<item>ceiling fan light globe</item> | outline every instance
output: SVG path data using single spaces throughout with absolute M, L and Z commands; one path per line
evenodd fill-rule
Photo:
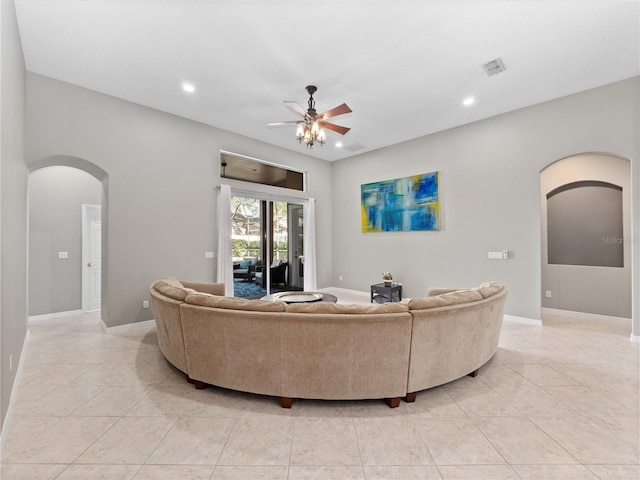
M 315 138 L 319 133 L 320 128 L 317 121 L 314 121 L 311 128 L 311 133 Z
M 324 128 L 320 128 L 317 136 L 317 140 L 323 145 L 326 140 L 326 135 L 325 130 Z
M 302 124 L 298 124 L 297 130 L 296 133 L 296 138 L 301 139 L 304 137 L 305 126 Z

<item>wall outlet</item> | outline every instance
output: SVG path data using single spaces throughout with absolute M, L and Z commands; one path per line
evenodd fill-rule
M 552 296 L 551 291 L 547 290 L 545 293 L 546 298 L 551 298 Z
M 494 252 L 490 251 L 489 253 L 488 251 L 488 258 L 491 259 L 503 259 L 503 252 Z
M 58 258 L 61 259 L 68 259 L 68 252 L 58 252 Z
M 509 257 L 509 251 L 507 250 L 503 250 L 503 259 L 508 259 Z
M 208 251 L 206 252 L 205 253 L 205 258 L 210 259 L 216 258 L 215 257 L 215 252 Z
M 339 281 L 343 281 L 343 277 L 341 274 L 339 277 Z
M 149 308 L 149 302 L 148 300 L 144 300 L 142 304 L 143 309 L 145 309 Z

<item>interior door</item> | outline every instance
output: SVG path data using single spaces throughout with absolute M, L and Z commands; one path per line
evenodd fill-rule
M 82 249 L 83 253 L 82 284 L 82 308 L 84 312 L 99 310 L 101 307 L 101 205 L 83 205 L 83 236 Z

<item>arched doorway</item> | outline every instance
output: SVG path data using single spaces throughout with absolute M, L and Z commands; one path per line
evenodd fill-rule
M 631 160 L 609 154 L 592 152 L 574 155 L 554 162 L 540 172 L 541 210 L 541 303 L 543 312 L 553 310 L 627 319 L 632 319 L 632 268 L 631 221 L 632 215 L 631 192 Z
M 107 259 L 107 247 L 106 236 L 108 229 L 108 175 L 103 169 L 86 160 L 70 156 L 52 156 L 29 164 L 29 281 L 28 296 L 30 317 L 66 312 L 82 311 L 88 307 L 83 297 L 83 279 L 87 278 L 84 271 L 88 263 L 83 256 L 83 213 L 88 205 L 93 205 L 102 209 L 98 221 L 102 228 L 92 242 L 100 252 L 93 252 L 100 258 Z M 107 269 L 102 267 L 95 279 L 94 287 L 99 290 L 97 304 L 90 309 L 101 309 L 105 303 L 107 294 L 105 290 Z

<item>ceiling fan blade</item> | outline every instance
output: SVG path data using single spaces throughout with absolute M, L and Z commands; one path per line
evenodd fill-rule
M 301 122 L 301 120 L 290 120 L 292 121 L 288 121 L 272 122 L 266 124 L 269 126 L 282 126 L 296 124 Z
M 340 105 L 321 114 L 318 116 L 325 120 L 336 116 L 352 112 L 349 106 L 345 103 Z
M 285 107 L 304 118 L 306 116 L 306 112 L 297 102 L 293 101 L 284 101 Z
M 320 124 L 320 126 L 338 133 L 342 135 L 345 135 L 350 129 L 350 128 L 337 125 L 328 122 L 322 121 L 318 123 Z

